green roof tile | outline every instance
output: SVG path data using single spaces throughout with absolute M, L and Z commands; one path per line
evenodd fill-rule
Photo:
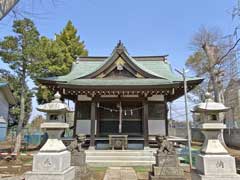
M 138 79 L 134 78 L 124 79 L 108 79 L 103 78 L 99 79 L 79 79 L 70 81 L 66 84 L 72 85 L 85 86 L 138 86 L 153 85 L 157 85 L 172 84 L 172 82 L 164 79 Z
M 66 84 L 84 86 L 99 86 L 103 85 L 105 86 L 116 85 L 121 86 L 150 85 L 154 85 L 175 84 L 178 82 L 182 82 L 182 78 L 178 76 L 172 72 L 171 66 L 166 60 L 165 56 L 158 56 L 160 57 L 155 56 L 137 57 L 135 59 L 129 55 L 123 44 L 119 43 L 108 58 L 104 57 L 87 57 L 79 58 L 78 62 L 73 63 L 72 68 L 70 73 L 64 76 L 53 77 L 47 78 L 41 78 L 40 80 L 50 81 L 62 84 Z M 93 73 L 98 72 L 104 71 L 104 68 L 106 68 L 116 59 L 113 59 L 120 56 L 125 57 L 127 61 L 134 65 L 139 70 L 147 74 L 146 78 L 136 78 L 110 79 L 106 78 L 98 79 L 89 79 Z M 189 78 L 188 81 L 196 81 L 201 80 L 200 78 Z

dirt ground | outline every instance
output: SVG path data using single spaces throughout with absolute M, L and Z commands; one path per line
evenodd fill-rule
M 19 158 L 15 160 L 3 160 L 4 156 L 0 156 L 0 179 L 4 179 L 8 180 L 10 176 L 11 177 L 19 177 L 15 179 L 17 180 L 21 180 L 23 176 L 22 176 L 26 171 L 30 171 L 32 168 L 32 159 L 33 157 L 29 155 L 25 155 L 23 156 L 19 156 Z M 92 175 L 90 179 L 93 180 L 102 180 L 104 177 L 106 170 L 106 168 L 89 168 L 89 170 L 91 174 Z M 138 180 L 147 180 L 148 178 L 148 172 L 151 170 L 148 168 L 140 167 L 136 167 L 134 168 L 138 177 Z M 236 163 L 237 167 L 240 171 L 240 149 L 232 148 L 227 148 L 228 152 L 233 156 L 236 158 Z M 4 142 L 1 142 L 0 145 L 0 152 L 9 152 L 11 149 L 11 145 L 8 141 L 8 143 Z M 189 171 L 185 171 L 185 174 L 188 179 L 191 179 Z M 35 151 L 24 151 L 26 154 L 32 153 Z M 30 147 L 33 149 L 36 147 Z

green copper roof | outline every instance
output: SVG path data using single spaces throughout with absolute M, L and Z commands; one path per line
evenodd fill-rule
M 101 78 L 103 79 L 79 79 L 70 81 L 66 84 L 74 85 L 85 86 L 127 86 L 150 85 L 159 85 L 170 84 L 173 82 L 163 79 L 138 79 L 134 78 L 124 79 L 107 79 Z
M 91 61 L 93 62 L 87 61 L 81 61 L 81 58 L 79 61 L 73 64 L 72 68 L 70 73 L 64 76 L 52 77 L 48 78 L 44 78 L 45 80 L 62 81 L 69 81 L 83 77 L 95 71 L 101 67 L 106 62 L 104 61 Z M 139 66 L 143 68 L 147 71 L 159 77 L 162 77 L 171 81 L 181 81 L 181 78 L 176 76 L 172 71 L 171 68 L 170 64 L 166 63 L 168 62 L 160 61 L 151 61 L 147 60 L 149 61 L 140 61 L 136 62 Z
M 170 65 L 167 61 L 165 56 L 153 56 L 131 57 L 121 42 L 115 48 L 112 53 L 109 57 L 80 57 L 77 62 L 73 63 L 72 68 L 70 73 L 64 76 L 44 78 L 38 79 L 44 84 L 47 80 L 48 83 L 55 82 L 53 83 L 63 84 L 83 86 L 119 86 L 145 86 L 171 84 L 176 84 L 176 82 L 182 82 L 182 78 L 177 76 L 173 73 Z M 116 78 L 92 78 L 98 73 L 102 72 L 112 64 L 115 62 L 118 57 L 122 58 L 133 67 L 136 68 L 137 72 L 145 74 L 144 78 L 124 78 L 120 79 Z M 196 84 L 200 83 L 203 80 L 199 78 L 192 78 L 187 80 L 195 82 L 197 80 Z

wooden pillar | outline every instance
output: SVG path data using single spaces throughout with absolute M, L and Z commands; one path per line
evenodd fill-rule
M 167 103 L 168 102 L 164 101 L 165 105 L 165 129 L 166 135 L 167 137 L 169 133 L 168 132 L 168 123 L 169 125 L 168 118 L 168 108 Z
M 143 102 L 143 126 L 144 142 L 144 148 L 148 147 L 149 145 L 149 139 L 148 124 L 148 102 L 146 98 Z
M 100 134 L 100 112 L 98 108 L 96 108 L 96 115 L 97 125 L 96 132 L 96 136 L 99 136 Z M 100 101 L 96 102 L 96 104 L 99 103 L 99 102 Z
M 92 100 L 91 105 L 91 128 L 90 143 L 90 148 L 93 149 L 95 148 L 95 128 L 96 112 L 96 104 L 95 100 Z
M 77 111 L 78 107 L 78 103 L 79 103 L 76 99 L 75 103 L 75 107 L 74 116 L 74 122 L 73 133 L 73 137 L 76 137 L 76 133 L 77 123 L 77 115 L 78 109 Z

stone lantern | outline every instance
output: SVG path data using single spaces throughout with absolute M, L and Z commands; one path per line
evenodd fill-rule
M 196 163 L 196 170 L 192 174 L 192 179 L 195 180 L 201 179 L 202 180 L 216 179 L 221 180 L 230 180 L 240 179 L 240 177 L 236 172 L 236 168 L 235 161 L 234 157 L 230 156 L 225 148 L 219 140 L 219 137 L 222 137 L 222 130 L 226 128 L 226 126 L 223 122 L 224 116 L 224 112 L 228 111 L 230 108 L 226 107 L 221 103 L 214 102 L 211 98 L 210 94 L 206 93 L 205 97 L 206 99 L 204 103 L 201 103 L 195 106 L 193 112 L 198 113 L 200 124 L 198 126 L 205 137 L 204 143 L 203 143 L 200 154 L 197 156 Z
M 55 99 L 52 102 L 41 105 L 40 104 L 37 108 L 39 111 L 47 113 L 47 121 L 40 125 L 42 129 L 45 129 L 48 134 L 48 140 L 36 155 L 34 155 L 33 162 L 33 167 L 31 172 L 27 172 L 25 175 L 26 180 L 36 180 L 41 179 L 50 180 L 73 180 L 75 176 L 75 168 L 70 166 L 71 154 L 63 143 L 61 139 L 61 135 L 65 129 L 69 127 L 69 125 L 63 121 L 65 121 L 66 114 L 69 110 L 68 106 L 60 100 L 61 96 L 58 92 L 54 96 Z

